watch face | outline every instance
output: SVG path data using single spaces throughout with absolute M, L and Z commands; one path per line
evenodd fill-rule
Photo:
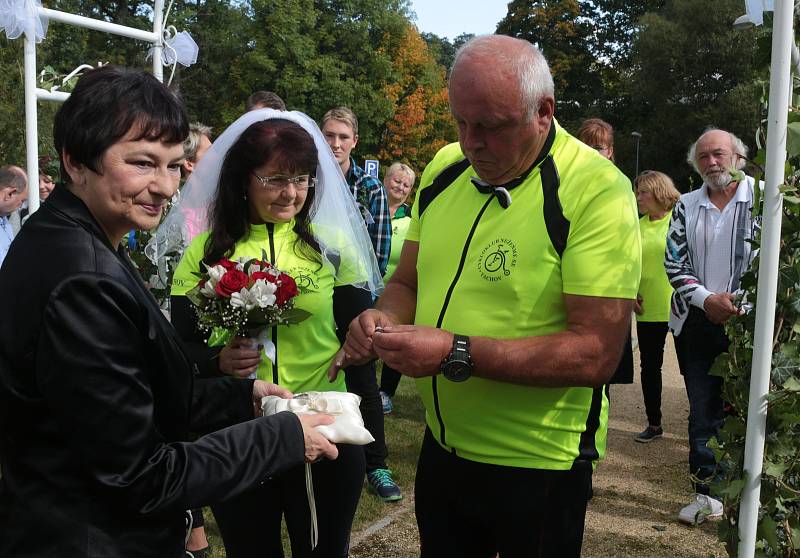
M 460 382 L 464 381 L 470 377 L 473 369 L 469 363 L 461 361 L 452 361 L 445 364 L 443 371 L 443 373 L 446 379 L 456 382 Z

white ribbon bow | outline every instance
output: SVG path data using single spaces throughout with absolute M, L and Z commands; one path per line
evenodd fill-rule
M 37 43 L 41 42 L 46 35 L 48 24 L 48 19 L 40 14 L 38 10 L 41 6 L 41 0 L 0 0 L 0 28 L 4 29 L 8 39 L 16 39 L 29 30 L 29 28 L 33 30 L 34 37 L 27 36 L 29 40 L 33 40 Z
M 758 26 L 763 24 L 763 12 L 768 11 L 774 11 L 774 0 L 745 0 L 747 14 L 750 20 L 754 25 Z

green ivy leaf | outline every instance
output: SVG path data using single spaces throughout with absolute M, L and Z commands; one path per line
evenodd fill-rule
M 738 479 L 731 482 L 726 486 L 722 488 L 717 489 L 716 492 L 718 495 L 734 500 L 738 499 L 746 483 L 746 479 L 742 478 L 743 479 Z
M 777 463 L 766 461 L 764 468 L 764 473 L 771 477 L 778 478 L 782 478 L 783 475 L 789 467 L 789 465 L 785 463 Z
M 796 377 L 791 377 L 785 381 L 782 386 L 783 390 L 793 392 L 800 392 L 800 380 Z M 798 369 L 795 369 L 795 373 L 797 373 Z
M 790 386 L 799 386 L 794 376 L 800 369 L 800 363 L 795 356 L 791 354 L 787 354 L 787 351 L 777 353 L 773 354 L 771 378 L 775 384 L 791 391 L 798 391 L 798 389 L 786 388 L 785 385 L 791 381 Z
M 759 538 L 766 540 L 770 548 L 780 555 L 782 554 L 781 548 L 780 548 L 777 535 L 777 524 L 771 516 L 765 514 L 760 520 L 757 531 Z
M 787 141 L 786 146 L 789 157 L 795 157 L 800 155 L 800 122 L 792 122 L 787 125 Z

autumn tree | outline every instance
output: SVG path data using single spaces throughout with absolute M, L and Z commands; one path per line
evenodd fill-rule
M 444 68 L 436 62 L 427 45 L 414 26 L 409 24 L 397 49 L 392 55 L 394 79 L 383 87 L 382 93 L 392 104 L 392 117 L 386 123 L 378 157 L 386 162 L 403 161 L 419 172 L 440 148 L 454 140 L 456 136 L 449 110 Z

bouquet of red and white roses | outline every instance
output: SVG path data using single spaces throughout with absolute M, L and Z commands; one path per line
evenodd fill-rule
M 223 344 L 235 336 L 256 338 L 265 345 L 265 354 L 272 359 L 274 355 L 274 347 L 265 333 L 270 326 L 296 324 L 311 316 L 309 312 L 294 307 L 294 299 L 299 293 L 295 280 L 269 263 L 264 252 L 261 258 L 235 261 L 225 258 L 209 266 L 204 273 L 195 273 L 199 278 L 198 284 L 186 294 L 194 306 L 198 317 L 198 327 L 201 331 L 213 334 L 208 344 L 215 345 Z

